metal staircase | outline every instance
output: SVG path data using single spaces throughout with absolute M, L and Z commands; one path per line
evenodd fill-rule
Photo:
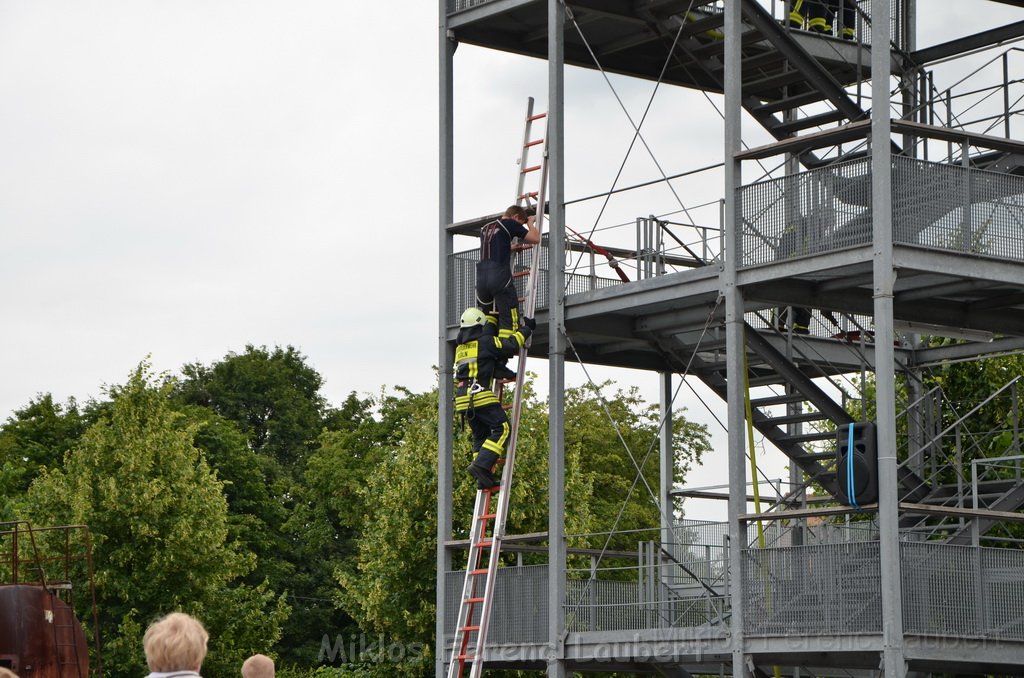
M 814 444 L 834 440 L 836 427 L 855 421 L 842 405 L 816 383 L 815 378 L 829 376 L 826 369 L 802 356 L 788 356 L 776 348 L 769 339 L 775 330 L 759 330 L 746 323 L 745 335 L 750 386 L 778 385 L 784 392 L 751 398 L 752 422 L 756 430 L 789 458 L 803 473 L 809 482 L 816 484 L 833 497 L 837 496 L 835 453 L 831 446 Z M 957 483 L 938 482 L 936 472 L 924 477 L 923 470 L 904 461 L 897 467 L 900 502 L 939 508 L 971 508 L 970 478 Z M 677 335 L 651 335 L 652 339 L 675 369 L 682 372 L 685 366 L 723 400 L 727 398 L 726 364 L 714 358 L 716 351 L 684 343 Z M 981 478 L 976 485 L 977 508 L 995 512 L 1012 512 L 1024 507 L 1024 479 L 1019 471 L 1016 478 Z M 969 544 L 972 537 L 971 526 L 934 516 L 909 514 L 901 519 L 900 528 L 913 529 L 954 544 Z M 938 455 L 944 441 L 960 437 L 956 430 L 971 418 L 976 408 L 959 417 L 949 425 L 925 432 L 920 447 Z M 983 534 L 999 522 L 998 517 L 977 519 L 979 532 Z M 791 340 L 797 344 L 823 340 L 794 335 Z M 995 399 L 1009 384 L 991 394 L 985 402 Z M 949 459 L 942 468 L 955 469 L 956 465 Z M 790 406 L 801 404 L 801 412 Z M 784 412 L 779 412 L 780 406 L 787 406 Z
M 828 67 L 808 51 L 803 42 L 823 39 L 810 33 L 788 31 L 756 0 L 742 0 L 742 77 L 743 105 L 746 111 L 778 141 L 789 140 L 799 133 L 817 130 L 826 125 L 840 125 L 866 119 L 869 114 L 848 94 L 847 85 L 867 78 L 867 64 L 851 59 Z M 724 19 L 724 13 L 709 11 L 698 18 L 695 12 L 681 30 L 679 49 L 686 59 L 680 59 L 670 68 L 688 71 L 694 80 L 705 83 L 707 89 L 720 91 L 724 89 L 724 43 L 720 37 Z M 821 158 L 809 150 L 797 154 L 800 161 L 808 168 L 817 167 L 846 157 Z M 844 43 L 837 46 L 836 54 L 856 53 L 854 45 Z M 799 115 L 804 107 L 813 107 L 814 111 Z M 666 32 L 662 39 L 672 39 Z
M 746 323 L 745 332 L 750 386 L 778 385 L 787 387 L 785 393 L 755 398 L 751 401 L 752 422 L 756 430 L 787 456 L 811 480 L 833 496 L 837 493 L 834 453 L 818 451 L 809 444 L 834 439 L 836 426 L 853 422 L 851 415 L 816 383 L 804 369 L 772 346 L 758 330 Z M 656 338 L 659 347 L 675 365 L 690 365 L 690 373 L 698 377 L 723 400 L 727 400 L 726 364 L 720 361 L 712 361 L 702 356 L 697 347 L 684 344 L 676 336 Z M 808 402 L 814 408 L 805 412 L 776 414 L 777 406 Z M 903 484 L 906 492 L 919 494 L 919 480 L 908 469 Z M 790 424 L 808 424 L 806 431 L 802 426 L 794 433 Z

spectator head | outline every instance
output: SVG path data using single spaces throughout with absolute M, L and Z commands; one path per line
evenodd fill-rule
M 273 660 L 266 656 L 261 654 L 257 654 L 248 658 L 243 664 L 241 668 L 241 673 L 244 678 L 274 678 L 275 674 L 275 666 Z
M 144 650 L 149 668 L 154 672 L 199 671 L 207 651 L 208 633 L 200 622 L 187 614 L 175 612 L 153 622 L 146 631 L 143 642 Z
M 0 678 L 18 678 L 17 674 L 8 668 L 4 667 L 0 667 Z

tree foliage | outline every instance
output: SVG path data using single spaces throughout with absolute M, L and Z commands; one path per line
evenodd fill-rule
M 151 619 L 176 609 L 197 613 L 211 629 L 211 671 L 215 676 L 276 639 L 288 610 L 283 600 L 262 586 L 251 587 L 238 580 L 252 568 L 254 558 L 228 544 L 228 512 L 222 484 L 194 444 L 195 426 L 180 426 L 181 415 L 171 407 L 168 386 L 155 386 L 144 362 L 122 387 L 111 389 L 112 408 L 88 429 L 66 454 L 61 468 L 46 468 L 29 487 L 26 503 L 34 524 L 88 524 L 93 538 L 97 603 L 106 640 L 103 654 L 109 676 L 136 676 L 146 672 L 139 653 L 139 632 Z
M 432 674 L 436 587 L 433 574 L 436 564 L 437 392 L 411 395 L 402 406 L 414 405 L 415 410 L 406 421 L 401 438 L 389 441 L 361 490 L 365 521 L 354 558 L 336 572 L 343 589 L 339 599 L 365 632 L 381 635 L 391 647 L 414 648 L 399 665 L 375 663 L 371 654 L 358 668 L 362 676 L 424 676 Z M 621 510 L 637 473 L 621 440 L 644 452 L 654 444 L 655 454 L 643 463 L 644 477 L 657 493 L 657 406 L 648 406 L 635 390 L 619 392 L 604 405 L 598 396 L 602 387 L 590 386 L 567 390 L 565 426 L 566 532 L 572 536 L 602 530 L 658 527 L 659 511 L 644 488 L 619 520 Z M 547 405 L 536 401 L 528 382 L 520 424 L 506 534 L 548 531 L 548 466 L 549 426 Z M 454 455 L 453 537 L 467 538 L 476 486 L 464 469 L 470 461 L 470 440 L 467 434 L 457 434 Z M 677 480 L 709 446 L 707 430 L 677 416 L 674 436 L 678 455 Z M 463 569 L 463 551 L 453 556 L 453 569 Z M 570 538 L 572 545 L 590 545 L 584 537 Z M 544 562 L 541 556 L 526 557 L 526 562 Z M 507 563 L 515 557 L 506 553 Z M 628 538 L 635 546 L 635 535 Z
M 319 391 L 322 385 L 322 378 L 316 370 L 306 364 L 304 355 L 293 347 L 269 349 L 247 345 L 244 354 L 231 354 L 211 366 L 190 363 L 183 368 L 184 378 L 177 389 L 179 396 L 186 402 L 205 406 L 238 425 L 249 441 L 252 450 L 275 460 L 285 468 L 302 461 L 305 455 L 314 448 L 314 442 L 322 427 L 326 403 Z
M 86 523 L 94 534 L 98 600 L 108 673 L 117 676 L 143 671 L 139 638 L 150 620 L 175 608 L 196 614 L 211 631 L 210 655 L 203 671 L 210 678 L 235 674 L 245 652 L 273 652 L 284 674 L 353 677 L 433 675 L 436 545 L 437 389 L 419 394 L 400 388 L 371 397 L 350 396 L 335 409 L 320 394 L 323 380 L 295 348 L 248 347 L 209 365 L 185 365 L 182 378 L 155 378 L 145 363 L 99 402 L 56 404 L 50 396 L 39 396 L 0 427 L 0 484 L 13 499 L 0 508 L 41 525 Z M 658 488 L 658 407 L 646 404 L 636 391 L 602 384 L 569 389 L 565 395 L 565 518 L 570 547 L 634 549 L 638 537 L 630 533 L 621 544 L 604 538 L 605 532 L 657 528 L 660 509 L 648 490 Z M 538 400 L 528 380 L 520 425 L 507 533 L 518 534 L 548 531 L 549 405 Z M 453 465 L 453 529 L 455 538 L 467 537 L 476 486 L 465 470 L 471 459 L 470 433 L 456 429 Z M 674 430 L 678 480 L 708 447 L 707 432 L 677 414 Z M 546 563 L 544 554 L 524 554 L 525 564 Z M 589 561 L 570 556 L 570 568 L 587 569 Z M 453 569 L 462 569 L 465 551 L 453 553 Z M 505 564 L 514 564 L 517 555 L 505 553 Z
M 327 629 L 349 629 L 352 621 L 332 604 L 330 558 L 337 555 L 331 536 L 324 531 L 325 524 L 312 517 L 317 511 L 304 482 L 308 457 L 318 449 L 325 427 L 337 427 L 341 433 L 366 416 L 362 403 L 353 397 L 340 411 L 330 410 L 320 390 L 324 380 L 299 351 L 291 346 L 270 348 L 247 345 L 243 353 L 230 353 L 213 365 L 189 364 L 183 368 L 184 378 L 173 387 L 178 400 L 208 414 L 196 414 L 208 424 L 199 441 L 226 480 L 230 509 L 239 540 L 256 556 L 256 565 L 248 580 L 253 584 L 266 580 L 273 591 L 286 591 L 293 611 L 281 642 L 281 659 L 302 663 L 316 661 L 321 634 Z M 223 444 L 231 432 L 217 421 L 229 422 L 240 432 L 247 449 Z
M 610 396 L 604 395 L 613 385 L 608 382 L 601 384 L 588 384 L 567 390 L 565 396 L 566 449 L 575 449 L 581 460 L 580 472 L 590 476 L 593 492 L 584 499 L 593 518 L 585 531 L 594 533 L 627 532 L 606 545 L 632 549 L 638 538 L 634 531 L 658 529 L 662 510 L 657 500 L 659 484 L 659 437 L 661 426 L 659 406 L 646 403 L 634 386 L 626 390 L 618 389 Z M 680 483 L 689 469 L 711 446 L 706 426 L 687 421 L 680 413 L 673 416 L 672 434 L 674 455 L 673 482 Z M 673 517 L 677 517 L 673 507 L 663 507 Z M 645 537 L 654 539 L 653 531 Z
M 94 417 L 88 412 L 83 413 L 73 398 L 63 405 L 55 402 L 51 394 L 46 393 L 39 396 L 23 408 L 14 412 L 0 431 L 0 521 L 13 519 L 17 512 L 17 502 L 42 469 L 57 467 L 65 453 L 81 435 Z

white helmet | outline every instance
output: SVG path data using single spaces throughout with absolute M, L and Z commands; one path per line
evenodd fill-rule
M 464 328 L 471 327 L 478 325 L 484 325 L 486 321 L 486 317 L 483 311 L 476 307 L 469 307 L 462 314 L 460 322 L 460 327 Z

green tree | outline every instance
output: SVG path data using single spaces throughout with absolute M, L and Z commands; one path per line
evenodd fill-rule
M 253 583 L 267 579 L 272 590 L 288 592 L 292 613 L 277 649 L 282 660 L 308 666 L 316 661 L 320 638 L 326 629 L 350 627 L 352 621 L 333 605 L 329 587 L 333 543 L 311 516 L 305 478 L 307 460 L 320 446 L 320 437 L 326 426 L 343 430 L 355 425 L 347 418 L 363 416 L 357 401 L 352 410 L 331 411 L 320 391 L 323 380 L 301 352 L 291 346 L 270 348 L 247 345 L 243 353 L 230 353 L 213 365 L 190 364 L 183 367 L 183 379 L 174 386 L 179 401 L 210 411 L 224 421 L 232 422 L 244 437 L 248 450 L 240 451 L 233 444 L 225 446 L 226 431 L 207 417 L 207 431 L 213 440 L 201 435 L 198 439 L 222 477 L 233 484 L 228 486 L 229 508 L 239 536 L 256 557 L 256 566 L 248 580 Z
M 660 521 L 660 510 L 656 500 L 659 484 L 659 447 L 660 415 L 658 406 L 647 404 L 634 386 L 627 390 L 616 389 L 610 397 L 603 392 L 612 388 L 611 381 L 600 384 L 588 384 L 567 390 L 565 396 L 565 429 L 566 449 L 576 449 L 581 460 L 579 472 L 589 476 L 593 491 L 588 503 L 592 521 L 584 531 L 596 532 L 652 530 L 645 538 L 655 538 Z M 681 483 L 688 471 L 711 446 L 706 426 L 687 421 L 679 412 L 673 419 L 673 446 L 676 465 L 673 471 L 673 482 Z M 611 548 L 632 549 L 638 538 L 635 533 L 620 535 L 606 544 Z M 589 545 L 599 548 L 606 545 L 603 541 Z
M 343 589 L 338 598 L 366 634 L 381 638 L 392 647 L 413 649 L 398 666 L 374 662 L 372 655 L 358 667 L 360 676 L 427 676 L 433 671 L 435 601 L 437 432 L 437 392 L 409 395 L 401 407 L 414 409 L 399 438 L 389 441 L 361 490 L 365 529 L 356 537 L 356 558 L 343 562 L 337 574 Z M 611 529 L 636 473 L 598 397 L 598 387 L 583 387 L 566 393 L 566 530 L 569 535 Z M 528 382 L 521 419 L 506 534 L 518 534 L 547 531 L 548 429 L 547 405 L 536 402 Z M 645 452 L 658 428 L 657 407 L 648 407 L 635 391 L 618 392 L 608 409 L 624 418 L 619 423 L 626 441 Z M 470 462 L 471 444 L 467 433 L 457 433 L 454 457 L 453 537 L 467 538 L 476 485 L 463 469 Z M 675 434 L 679 454 L 678 479 L 709 445 L 706 430 L 677 416 Z M 658 513 L 644 490 L 634 490 L 639 508 L 616 528 L 658 527 Z M 649 460 L 644 475 L 657 488 L 657 463 Z M 462 569 L 465 552 L 454 555 L 454 569 Z M 583 537 L 570 538 L 570 546 L 588 545 Z M 526 560 L 541 563 L 541 555 Z M 635 535 L 628 540 L 635 546 Z
M 255 564 L 245 581 L 255 585 L 266 580 L 274 582 L 284 581 L 293 573 L 293 569 L 283 557 L 262 557 L 262 554 L 280 554 L 289 551 L 289 543 L 278 527 L 287 519 L 287 512 L 281 502 L 272 495 L 267 479 L 270 474 L 267 460 L 249 450 L 246 438 L 234 422 L 228 420 L 205 407 L 177 404 L 176 408 L 183 414 L 177 425 L 185 430 L 194 431 L 194 444 L 201 450 L 206 461 L 215 471 L 223 486 L 228 505 L 229 540 L 242 552 L 252 553 L 257 556 Z
M 381 456 L 377 465 L 367 477 L 363 488 L 364 528 L 358 540 L 358 551 L 354 561 L 339 563 L 338 579 L 342 587 L 340 602 L 367 635 L 409 650 L 398 664 L 373 661 L 373 657 L 347 657 L 350 663 L 364 662 L 367 675 L 392 676 L 424 676 L 432 665 L 432 648 L 428 646 L 432 634 L 434 614 L 433 555 L 433 535 L 436 531 L 436 466 L 432 461 L 437 454 L 436 392 L 408 396 L 409 402 L 401 404 L 413 414 L 406 422 L 401 439 Z
M 220 415 L 236 423 L 247 437 L 253 451 L 275 460 L 286 469 L 301 461 L 312 448 L 324 422 L 326 401 L 319 392 L 323 381 L 318 372 L 307 364 L 302 353 L 290 346 L 270 349 L 247 345 L 244 354 L 227 354 L 224 359 L 210 366 L 190 364 L 183 367 L 184 377 L 177 389 L 178 395 L 187 402 L 208 407 Z
M 355 538 L 363 528 L 365 517 L 362 489 L 368 475 L 380 459 L 382 441 L 396 435 L 394 426 L 401 430 L 401 421 L 380 422 L 372 415 L 377 401 L 350 394 L 341 408 L 330 413 L 331 428 L 320 435 L 318 448 L 308 456 L 302 482 L 297 484 L 294 508 L 284 528 L 287 533 L 301 536 L 294 544 L 296 556 L 305 565 L 292 576 L 290 584 L 303 593 L 303 599 L 295 601 L 298 620 L 291 625 L 304 631 L 287 635 L 281 645 L 282 659 L 309 667 L 321 657 L 322 638 L 353 637 L 359 633 L 355 623 L 336 603 L 338 584 L 334 576 L 335 569 L 352 557 L 355 551 Z
M 54 402 L 52 395 L 47 393 L 39 396 L 23 408 L 14 412 L 0 430 L 0 520 L 11 520 L 17 512 L 17 503 L 41 469 L 59 466 L 64 454 L 75 443 L 95 417 L 93 412 L 82 412 L 74 399 L 69 399 L 65 405 Z
M 195 614 L 207 624 L 211 637 L 207 676 L 233 676 L 245 654 L 264 649 L 277 638 L 288 609 L 284 601 L 262 585 L 253 587 L 240 582 L 253 566 L 253 558 L 228 544 L 228 512 L 222 484 L 194 444 L 197 426 L 182 426 L 182 415 L 171 407 L 170 385 L 156 386 L 144 362 L 136 369 L 124 386 L 110 389 L 111 407 L 86 431 L 66 455 L 62 468 L 46 468 L 30 487 L 26 499 L 28 518 L 37 525 L 88 524 L 94 543 L 95 580 L 104 644 L 104 662 L 109 676 L 142 676 L 145 670 L 139 648 L 141 630 L 154 618 L 177 608 Z

